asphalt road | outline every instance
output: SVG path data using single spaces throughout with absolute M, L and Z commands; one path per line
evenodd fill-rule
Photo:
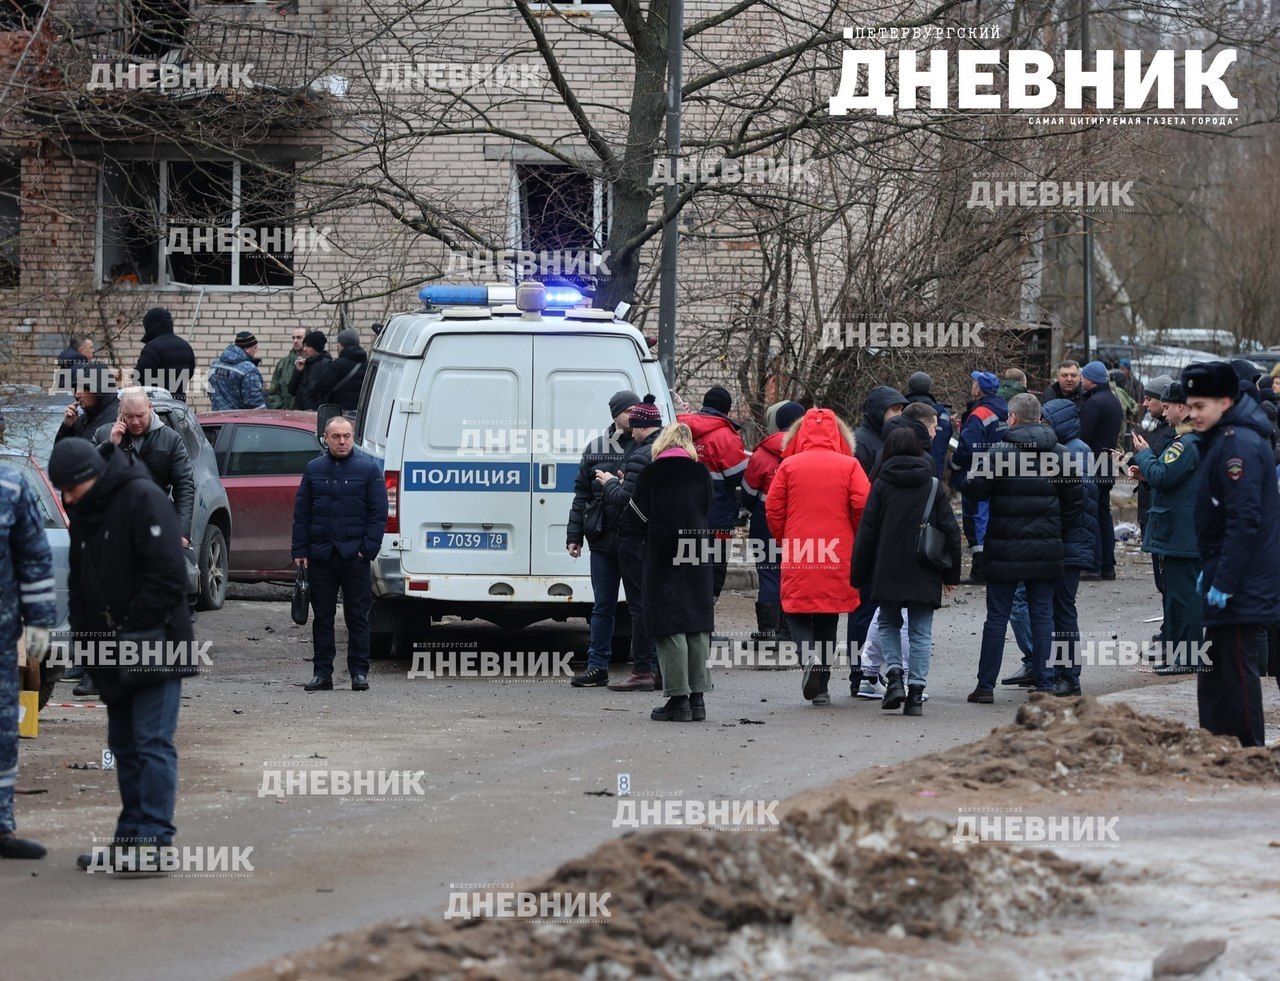
M 73 862 L 95 835 L 110 835 L 118 805 L 113 774 L 71 766 L 99 760 L 106 739 L 104 711 L 47 708 L 38 739 L 23 741 L 17 806 L 20 829 L 50 846 L 46 861 L 0 865 L 6 903 L 0 922 L 0 960 L 5 978 L 220 977 L 342 931 L 394 917 L 444 914 L 451 885 L 518 882 L 623 832 L 613 827 L 617 774 L 628 773 L 635 792 L 689 797 L 776 800 L 868 767 L 884 766 L 980 737 L 1012 717 L 1023 697 L 999 692 L 995 706 L 969 705 L 984 607 L 980 589 L 963 588 L 935 620 L 935 652 L 924 718 L 910 720 L 833 685 L 834 701 L 826 708 L 809 707 L 799 696 L 799 672 L 717 668 L 704 724 L 660 724 L 647 717 L 658 696 L 571 689 L 566 680 L 407 678 L 408 662 L 380 662 L 373 671 L 371 691 L 306 694 L 310 630 L 291 625 L 286 602 L 239 599 L 200 619 L 197 637 L 213 641 L 211 670 L 186 684 L 179 734 L 181 789 L 177 819 L 181 845 L 251 847 L 252 874 L 130 880 L 79 872 Z M 1146 562 L 1135 556 L 1122 560 L 1120 581 L 1082 585 L 1081 610 L 1086 639 L 1149 637 L 1158 609 Z M 259 795 L 266 769 L 304 767 L 424 771 L 423 794 L 394 799 Z M 482 622 L 449 626 L 439 642 L 479 650 L 585 651 L 585 625 L 542 624 L 510 637 Z M 1132 667 L 1086 669 L 1085 691 L 1100 693 L 1162 682 Z M 726 593 L 718 609 L 723 630 L 744 635 L 752 626 L 752 597 Z M 54 699 L 71 700 L 64 684 Z

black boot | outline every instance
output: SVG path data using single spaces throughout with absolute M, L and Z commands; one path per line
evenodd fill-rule
M 654 708 L 651 713 L 651 719 L 657 721 L 672 721 L 687 722 L 693 720 L 692 710 L 689 695 L 683 696 L 672 696 L 663 707 Z
M 692 721 L 704 721 L 706 717 L 706 713 L 704 697 L 704 693 L 692 693 L 689 698 L 692 717 Z
M 922 716 L 923 712 L 923 701 L 924 685 L 909 685 L 908 691 L 902 713 L 906 716 Z
M 1031 662 L 1027 660 L 1023 660 L 1019 671 L 1015 674 L 1001 680 L 1001 685 L 1012 686 L 1029 687 L 1034 685 L 1035 681 L 1035 674 L 1033 666 Z
M 780 611 L 780 607 L 776 604 L 756 602 L 755 611 L 757 623 L 757 630 L 751 633 L 750 639 L 754 641 L 773 641 L 777 639 Z
M 585 687 L 602 687 L 607 685 L 609 681 L 609 674 L 607 666 L 594 669 L 590 669 L 580 674 L 572 676 L 571 685 L 578 688 Z
M 311 692 L 321 690 L 333 690 L 332 679 L 321 676 L 316 674 L 310 682 L 304 685 L 304 691 Z
M 901 668 L 890 668 L 886 673 L 886 691 L 882 701 L 882 709 L 891 710 L 898 709 L 906 696 L 903 685 L 903 673 Z
M 9 859 L 27 859 L 36 860 L 44 858 L 47 853 L 45 847 L 32 840 L 20 838 L 12 833 L 0 834 L 0 858 Z

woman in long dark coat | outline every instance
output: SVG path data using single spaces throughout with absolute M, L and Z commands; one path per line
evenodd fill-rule
M 961 537 L 945 488 L 938 487 L 932 458 L 924 455 L 916 434 L 905 428 L 892 433 L 882 450 L 870 496 L 859 527 L 853 558 L 850 581 L 879 606 L 879 637 L 887 667 L 883 709 L 895 709 L 904 704 L 904 715 L 922 716 L 923 698 L 931 658 L 933 613 L 959 581 Z M 950 567 L 944 572 L 923 564 L 916 556 L 916 546 L 929 497 L 936 486 L 928 520 L 945 538 Z M 908 625 L 908 685 L 904 691 L 902 666 L 901 631 L 905 613 Z
M 707 662 L 714 619 L 713 563 L 708 550 L 713 539 L 707 519 L 714 489 L 707 468 L 698 462 L 689 427 L 678 422 L 665 428 L 652 445 L 652 461 L 640 474 L 629 506 L 647 523 L 642 588 L 647 629 L 655 641 L 667 703 L 650 714 L 657 721 L 699 721 L 706 718 L 704 693 L 713 689 Z

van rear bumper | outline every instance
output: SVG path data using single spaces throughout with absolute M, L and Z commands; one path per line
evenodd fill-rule
M 411 598 L 444 602 L 500 604 L 536 604 L 554 606 L 594 603 L 589 576 L 509 576 L 486 574 L 411 575 L 404 572 L 398 561 L 380 559 L 373 566 L 373 589 L 375 597 L 403 596 Z

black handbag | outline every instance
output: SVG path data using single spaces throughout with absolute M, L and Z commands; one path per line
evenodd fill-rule
M 291 618 L 295 624 L 302 626 L 307 623 L 309 611 L 309 585 L 307 579 L 306 570 L 304 566 L 299 565 L 296 572 L 291 605 Z
M 605 529 L 604 499 L 601 494 L 593 497 L 583 510 L 582 521 L 582 528 L 584 536 L 588 539 L 602 535 Z
M 940 482 L 934 477 L 922 519 L 916 545 L 916 558 L 921 564 L 940 572 L 945 572 L 951 569 L 952 563 L 948 548 L 945 534 L 930 522 Z

